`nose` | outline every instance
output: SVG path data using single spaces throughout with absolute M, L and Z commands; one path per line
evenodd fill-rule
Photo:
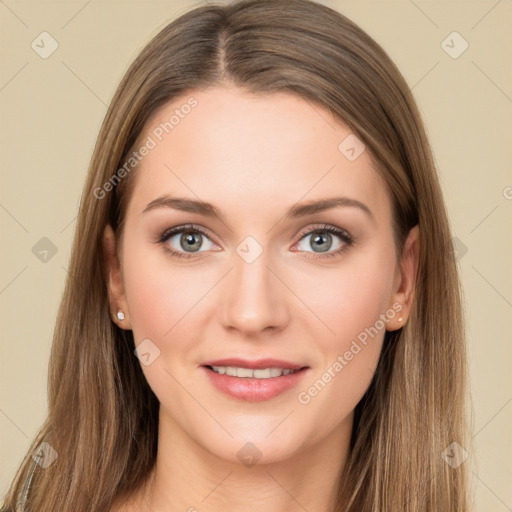
M 265 331 L 269 332 L 282 330 L 288 323 L 290 319 L 288 301 L 291 295 L 283 283 L 284 279 L 276 277 L 276 272 L 265 251 L 254 261 L 250 264 L 237 254 L 233 254 L 234 269 L 230 272 L 229 281 L 225 286 L 221 300 L 220 311 L 224 327 L 230 330 L 234 329 L 248 336 L 254 336 Z

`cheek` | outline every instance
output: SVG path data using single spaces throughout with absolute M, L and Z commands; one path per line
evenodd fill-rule
M 325 275 L 324 279 L 321 274 L 309 274 L 307 279 L 302 281 L 300 292 L 317 318 L 310 315 L 302 330 L 309 330 L 310 336 L 314 341 L 319 360 L 311 379 L 303 385 L 298 394 L 298 402 L 307 406 L 306 411 L 315 411 L 319 414 L 329 408 L 331 416 L 326 429 L 340 421 L 350 413 L 365 393 L 373 377 L 380 355 L 386 328 L 385 319 L 392 319 L 395 313 L 390 304 L 395 266 L 394 253 L 375 250 L 345 263 Z
M 174 334 L 182 324 L 190 321 L 194 316 L 193 306 L 208 289 L 208 280 L 199 278 L 193 270 L 186 270 L 170 264 L 162 248 L 141 243 L 131 243 L 127 236 L 125 247 L 125 257 L 123 263 L 123 275 L 125 291 L 129 308 L 131 324 L 136 342 L 144 338 L 148 338 L 163 341 L 167 335 Z
M 170 279 L 160 272 L 158 268 L 146 264 L 137 266 L 135 260 L 127 261 L 124 271 L 125 290 L 129 307 L 131 324 L 136 342 L 143 338 L 160 339 L 173 325 L 173 313 L 180 309 L 176 295 L 173 290 L 179 289 L 179 282 L 174 282 L 171 289 Z
M 151 361 L 149 365 L 141 364 L 141 368 L 148 383 L 161 402 L 165 403 L 172 396 L 172 406 L 178 410 L 187 408 L 187 396 L 180 393 L 180 387 L 175 378 L 182 382 L 184 372 L 189 373 L 194 367 L 182 364 L 187 360 L 191 339 L 200 339 L 203 328 L 200 316 L 200 298 L 206 294 L 211 286 L 208 277 L 171 265 L 162 249 L 134 243 L 132 248 L 128 239 L 126 245 L 125 258 L 123 264 L 123 276 L 132 329 L 136 347 L 148 338 L 153 343 L 145 346 L 150 347 Z
M 312 312 L 305 316 L 309 325 L 323 335 L 314 338 L 316 343 L 324 343 L 324 353 L 333 353 L 329 348 L 340 350 L 361 332 L 374 325 L 381 315 L 388 309 L 393 291 L 393 283 L 395 267 L 394 253 L 383 248 L 375 248 L 342 261 L 339 266 L 333 265 L 332 269 L 298 270 L 295 288 L 297 294 Z M 382 330 L 381 322 L 377 325 Z

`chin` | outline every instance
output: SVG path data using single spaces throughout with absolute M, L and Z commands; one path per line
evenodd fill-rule
M 295 446 L 288 438 L 288 444 L 283 446 L 282 439 L 278 438 L 271 440 L 263 438 L 261 439 L 256 436 L 247 436 L 242 439 L 232 441 L 220 451 L 218 446 L 211 448 L 215 449 L 214 455 L 230 462 L 243 465 L 249 467 L 256 465 L 280 463 L 292 458 L 297 451 L 298 447 L 298 442 Z

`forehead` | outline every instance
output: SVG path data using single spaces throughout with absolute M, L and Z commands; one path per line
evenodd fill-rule
M 139 146 L 149 141 L 152 148 L 139 162 L 132 201 L 137 210 L 162 193 L 198 198 L 221 206 L 228 203 L 236 208 L 269 208 L 273 205 L 289 205 L 301 200 L 312 200 L 340 194 L 371 204 L 378 215 L 389 213 L 390 206 L 383 180 L 374 167 L 369 151 L 364 150 L 357 156 L 363 147 L 347 125 L 322 106 L 287 92 L 254 95 L 238 88 L 225 86 L 190 92 L 173 100 L 157 111 L 146 125 L 139 139 Z

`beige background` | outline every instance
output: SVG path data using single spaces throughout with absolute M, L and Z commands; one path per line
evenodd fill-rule
M 190 1 L 44 1 L 0 0 L 2 57 L 0 81 L 1 135 L 1 171 L 0 214 L 2 251 L 0 269 L 1 361 L 0 430 L 0 500 L 18 464 L 45 415 L 47 365 L 55 316 L 64 282 L 81 189 L 95 139 L 112 94 L 126 68 L 147 41 L 169 21 L 199 3 Z M 512 313 L 512 175 L 511 170 L 512 122 L 512 1 L 332 1 L 323 2 L 353 19 L 387 50 L 407 79 L 420 106 L 434 150 L 458 248 L 468 319 L 471 381 L 474 409 L 474 447 L 466 464 L 471 466 L 477 511 L 502 512 L 512 509 L 512 386 L 510 328 Z M 30 47 L 32 42 L 45 30 L 58 42 L 58 49 L 45 60 Z M 440 45 L 455 30 L 470 46 L 457 58 L 450 57 Z M 31 250 L 42 237 L 48 237 L 58 250 L 43 263 Z M 462 49 L 463 40 L 448 38 L 452 53 Z

